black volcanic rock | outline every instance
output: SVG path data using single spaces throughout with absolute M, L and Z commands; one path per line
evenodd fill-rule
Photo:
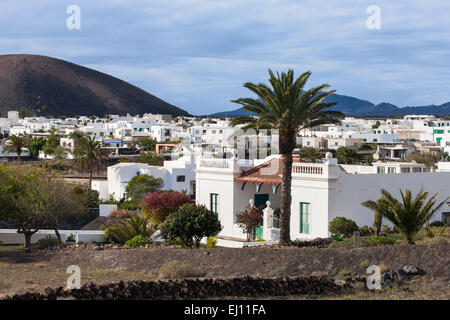
M 0 55 L 0 115 L 5 116 L 8 110 L 28 110 L 30 114 L 37 115 L 67 116 L 84 115 L 95 115 L 102 116 L 106 114 L 115 114 L 124 115 L 128 113 L 133 115 L 147 113 L 155 113 L 170 114 L 174 116 L 188 115 L 187 112 L 168 103 L 126 82 L 106 74 L 65 61 L 49 57 L 34 55 Z

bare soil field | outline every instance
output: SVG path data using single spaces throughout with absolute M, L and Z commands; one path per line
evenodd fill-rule
M 246 276 L 271 278 L 276 277 L 313 276 L 323 276 L 344 279 L 349 276 L 367 276 L 366 270 L 369 265 L 379 265 L 382 271 L 400 268 L 406 265 L 413 265 L 425 270 L 426 275 L 414 278 L 406 284 L 383 289 L 376 292 L 366 290 L 363 283 L 355 283 L 354 288 L 336 296 L 314 296 L 288 297 L 297 299 L 450 299 L 450 244 L 442 245 L 400 245 L 379 247 L 323 249 L 311 248 L 251 248 L 235 249 L 231 248 L 189 249 L 166 247 L 127 249 L 106 249 L 100 250 L 94 245 L 69 246 L 63 249 L 35 250 L 28 252 L 17 247 L 0 247 L 0 295 L 31 291 L 42 291 L 47 287 L 65 286 L 68 275 L 65 271 L 69 265 L 78 265 L 81 269 L 81 284 L 92 282 L 99 284 L 131 280 L 148 280 L 162 278 L 198 277 L 203 278 L 228 278 Z M 179 270 L 166 270 L 168 261 L 173 266 L 178 264 L 183 265 Z

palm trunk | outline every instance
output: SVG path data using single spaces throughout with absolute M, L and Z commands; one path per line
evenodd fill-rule
M 93 173 L 91 168 L 89 171 L 89 189 L 92 189 L 92 177 Z
M 282 163 L 283 163 L 282 173 L 282 177 L 280 207 L 280 245 L 287 246 L 291 244 L 290 233 L 290 226 L 291 204 L 292 199 L 291 194 L 292 165 L 293 161 L 292 152 L 283 155 Z

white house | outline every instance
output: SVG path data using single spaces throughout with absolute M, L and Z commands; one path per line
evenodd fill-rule
M 360 226 L 373 224 L 373 212 L 361 205 L 363 201 L 379 199 L 382 187 L 386 189 L 396 197 L 400 196 L 400 190 L 411 189 L 415 195 L 421 188 L 433 194 L 439 192 L 438 199 L 445 199 L 450 194 L 450 172 L 424 172 L 423 165 L 414 163 L 378 162 L 371 166 L 350 166 L 338 165 L 336 159 L 332 158 L 331 154 L 327 154 L 327 158 L 320 164 L 303 163 L 296 159 L 293 164 L 292 173 L 292 196 L 290 230 L 291 239 L 310 239 L 329 236 L 328 227 L 330 221 L 337 216 L 344 216 L 352 219 Z M 272 210 L 280 207 L 280 192 L 282 165 L 281 158 L 274 158 L 258 166 L 241 166 L 236 158 L 228 159 L 210 159 L 200 158 L 197 163 L 196 176 L 196 203 L 205 205 L 217 214 L 223 226 L 220 236 L 246 239 L 245 235 L 236 223 L 236 215 L 244 210 L 251 200 L 257 207 L 269 205 Z M 264 212 L 264 225 L 256 229 L 256 236 L 269 240 L 275 240 L 279 231 L 276 219 L 273 218 L 273 211 L 266 208 Z M 450 212 L 450 208 L 447 204 L 433 218 L 441 219 L 445 212 Z
M 191 161 L 191 157 L 185 156 L 177 160 L 169 161 L 164 161 L 164 166 L 152 166 L 142 163 L 120 163 L 107 168 L 107 181 L 93 181 L 92 189 L 99 191 L 99 195 L 100 199 L 105 200 L 109 198 L 109 195 L 113 195 L 116 200 L 126 198 L 126 194 L 125 190 L 127 185 L 132 178 L 137 175 L 146 174 L 163 179 L 163 186 L 160 190 L 167 190 L 184 191 L 191 195 L 195 195 L 195 162 Z

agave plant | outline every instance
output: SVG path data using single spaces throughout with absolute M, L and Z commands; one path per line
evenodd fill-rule
M 443 201 L 436 205 L 438 192 L 427 200 L 429 193 L 421 190 L 413 200 L 411 189 L 404 192 L 400 190 L 402 200 L 400 201 L 395 198 L 386 190 L 381 189 L 382 197 L 376 201 L 369 200 L 361 204 L 372 210 L 377 214 L 387 219 L 393 223 L 405 237 L 409 245 L 410 244 L 414 244 L 415 237 L 419 231 L 446 202 L 450 198 L 448 197 Z
M 150 223 L 150 219 L 148 215 L 133 214 L 128 218 L 121 221 L 105 229 L 105 238 L 110 241 L 122 244 L 138 235 L 149 237 L 156 231 L 155 226 Z

